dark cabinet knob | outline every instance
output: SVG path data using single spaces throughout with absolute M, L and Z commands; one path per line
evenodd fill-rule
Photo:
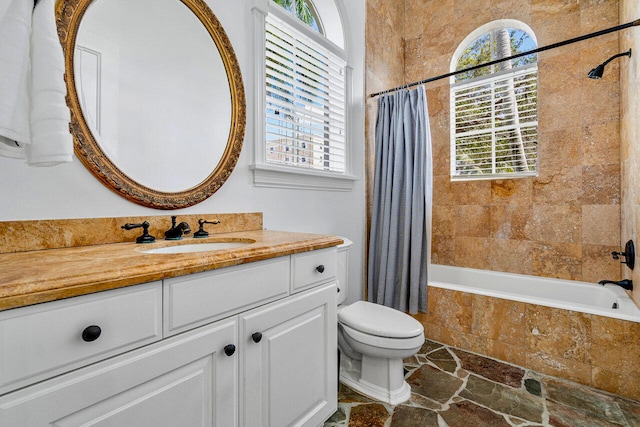
M 99 326 L 93 325 L 85 328 L 82 333 L 82 339 L 86 342 L 91 342 L 96 340 L 100 337 L 101 333 L 101 329 Z
M 235 353 L 236 349 L 235 345 L 231 344 L 224 346 L 224 351 L 227 356 L 231 356 Z
M 319 273 L 323 273 L 325 270 L 325 269 L 324 265 L 320 265 L 316 267 L 316 269 Z
M 259 343 L 261 341 L 262 337 L 262 333 L 258 332 L 256 332 L 251 335 L 252 339 L 255 343 Z

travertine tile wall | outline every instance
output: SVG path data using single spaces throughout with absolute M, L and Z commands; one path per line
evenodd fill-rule
M 621 70 L 621 135 L 620 139 L 621 149 L 622 224 L 622 241 L 633 239 L 636 245 L 640 245 L 638 234 L 640 230 L 640 133 L 639 125 L 640 111 L 640 68 L 639 64 L 640 44 L 640 29 L 636 27 L 621 32 L 620 43 L 620 52 L 633 48 L 633 56 Z M 640 18 L 640 3 L 636 0 L 620 0 L 620 23 L 626 23 Z M 623 268 L 624 277 L 633 279 L 636 285 L 632 295 L 635 302 L 640 306 L 640 268 L 636 267 L 633 272 Z
M 609 64 L 601 81 L 586 78 L 588 71 L 611 56 L 632 47 L 640 55 L 640 29 L 634 28 L 542 53 L 539 58 L 539 174 L 538 178 L 451 184 L 449 177 L 449 81 L 429 82 L 427 89 L 434 158 L 433 262 L 461 266 L 586 281 L 630 277 L 630 271 L 609 257 L 612 250 L 620 250 L 626 239 L 636 238 L 640 229 L 640 131 L 640 70 L 634 59 L 622 58 Z M 442 290 L 429 288 L 429 313 L 416 316 L 424 323 L 428 338 L 640 400 L 640 328 L 639 324 Z M 635 0 L 385 0 L 367 0 L 367 94 L 448 72 L 452 54 L 460 42 L 474 29 L 493 20 L 507 18 L 522 20 L 534 30 L 540 47 L 640 18 L 640 4 Z M 374 101 L 367 101 L 368 186 L 369 208 L 371 202 L 375 109 Z M 640 284 L 640 267 L 631 276 Z M 632 295 L 640 304 L 640 285 Z M 400 64 L 404 66 L 404 78 L 397 77 Z M 400 24 L 397 20 L 398 14 L 405 16 Z
M 366 14 L 366 93 L 369 94 L 377 92 L 404 84 L 404 2 L 391 0 L 367 0 Z M 365 153 L 366 173 L 367 229 L 370 229 L 370 224 L 373 199 L 373 166 L 375 162 L 375 142 L 374 135 L 377 110 L 377 98 L 366 97 L 365 129 L 366 135 Z M 366 298 L 366 285 L 364 290 Z
M 420 314 L 415 317 L 422 322 L 429 339 L 505 361 L 546 374 L 563 378 L 640 401 L 640 366 L 637 361 L 640 357 L 640 323 L 581 313 L 438 288 L 429 287 L 428 314 Z
M 619 62 L 611 62 L 602 81 L 589 80 L 585 75 L 593 67 L 619 51 L 619 34 L 615 33 L 539 54 L 539 177 L 530 179 L 451 183 L 449 176 L 449 83 L 447 79 L 427 84 L 427 89 L 434 158 L 433 245 L 432 262 L 436 263 L 569 279 L 592 281 L 621 278 L 619 264 L 611 259 L 609 252 L 620 249 L 620 208 L 620 112 Z M 396 70 L 404 62 L 404 81 L 411 82 L 448 72 L 452 55 L 459 43 L 474 29 L 492 20 L 510 18 L 525 22 L 534 30 L 539 47 L 616 25 L 620 22 L 618 0 L 458 0 L 369 0 L 367 11 L 367 93 L 402 84 Z M 371 152 L 375 119 L 375 103 L 368 101 L 367 141 Z M 404 21 L 397 19 L 398 7 L 404 3 Z M 404 59 L 399 55 L 403 37 Z M 369 174 L 374 164 L 368 156 Z
M 136 217 L 96 218 L 74 219 L 9 221 L 0 222 L 0 253 L 9 253 L 49 249 L 127 242 L 135 242 L 136 238 L 142 234 L 142 228 L 123 230 L 122 226 L 126 223 L 141 223 L 145 221 L 149 222 L 149 234 L 160 240 L 164 238 L 164 232 L 172 226 L 171 214 L 152 216 Z M 212 235 L 237 231 L 259 230 L 263 228 L 263 213 L 228 213 L 226 214 L 201 214 L 177 215 L 177 223 L 185 221 L 190 225 L 191 231 L 190 238 L 198 229 L 198 220 L 203 219 L 211 221 L 220 221 L 215 225 L 206 225 L 205 230 Z

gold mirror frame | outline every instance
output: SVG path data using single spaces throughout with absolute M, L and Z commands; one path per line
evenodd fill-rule
M 74 54 L 77 34 L 83 16 L 93 0 L 56 0 L 56 20 L 58 33 L 65 57 L 65 79 L 67 87 L 67 104 L 71 112 L 70 131 L 73 137 L 75 154 L 90 172 L 112 191 L 133 202 L 148 207 L 167 210 L 183 208 L 194 205 L 208 198 L 220 188 L 228 178 L 236 165 L 241 151 L 246 125 L 246 101 L 240 68 L 232 46 L 222 26 L 207 4 L 202 0 L 179 0 L 192 11 L 205 27 L 215 43 L 225 68 L 231 96 L 231 114 L 230 131 L 225 150 L 217 166 L 206 179 L 194 187 L 178 192 L 162 192 L 142 185 L 123 173 L 105 154 L 95 139 L 89 127 L 81 109 L 74 76 Z

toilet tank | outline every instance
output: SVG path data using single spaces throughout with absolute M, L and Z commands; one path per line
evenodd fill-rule
M 350 248 L 353 244 L 353 242 L 343 236 L 342 238 L 345 242 L 337 247 L 337 258 L 338 266 L 337 264 L 338 295 L 338 305 L 344 302 L 347 296 L 348 282 L 348 264 Z

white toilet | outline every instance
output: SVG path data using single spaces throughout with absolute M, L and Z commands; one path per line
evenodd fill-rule
M 341 305 L 346 298 L 348 281 L 348 255 L 352 242 L 343 237 L 344 243 L 338 247 L 338 345 L 340 352 L 340 381 L 352 388 L 375 399 L 395 405 L 408 400 L 411 394 L 411 388 L 404 379 L 403 359 L 414 355 L 424 343 L 423 327 L 421 323 L 403 312 L 374 303 L 359 301 L 350 305 Z

